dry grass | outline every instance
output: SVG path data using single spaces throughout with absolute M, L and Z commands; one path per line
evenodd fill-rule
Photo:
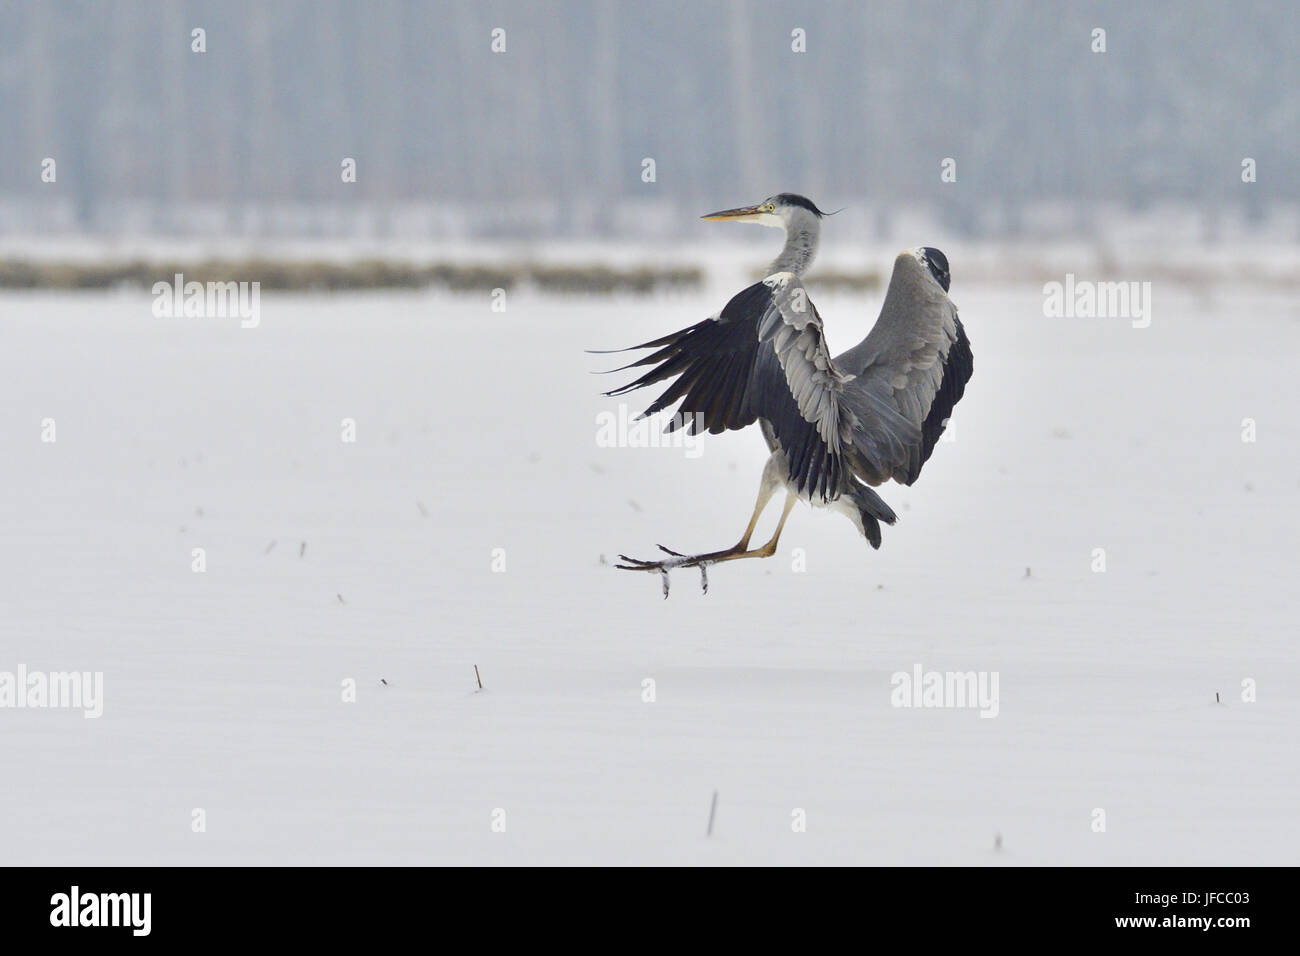
M 704 280 L 701 269 L 690 267 L 645 267 L 617 269 L 602 265 L 542 266 L 530 263 L 498 265 L 440 263 L 423 265 L 377 260 L 337 262 L 256 259 L 189 262 L 148 262 L 141 260 L 106 263 L 40 262 L 11 259 L 0 261 L 0 288 L 17 289 L 73 290 L 136 287 L 148 290 L 158 281 L 171 283 L 175 274 L 181 273 L 186 281 L 208 282 L 257 281 L 265 291 L 308 291 L 315 292 L 439 288 L 457 292 L 508 290 L 529 282 L 541 291 L 559 294 L 650 294 L 667 289 L 695 288 Z

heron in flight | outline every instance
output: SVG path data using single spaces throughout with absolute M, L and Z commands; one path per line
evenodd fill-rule
M 622 351 L 654 349 L 653 353 L 616 371 L 651 366 L 641 377 L 605 395 L 615 396 L 671 379 L 676 379 L 643 413 L 644 418 L 682 402 L 665 430 L 718 433 L 758 423 L 770 450 L 751 519 L 736 546 L 689 556 L 660 546 L 667 558 L 646 561 L 621 555 L 620 569 L 661 573 L 666 598 L 670 569 L 700 567 L 705 592 L 708 566 L 730 560 L 770 557 L 797 499 L 845 514 L 874 549 L 881 546 L 880 522 L 893 525 L 897 515 L 873 489 L 891 479 L 910 486 L 917 480 L 973 372 L 970 344 L 949 293 L 949 262 L 941 251 L 926 246 L 902 251 L 897 257 L 879 317 L 865 340 L 832 359 L 821 320 L 800 279 L 816 254 L 824 212 L 803 196 L 783 192 L 757 205 L 710 213 L 704 220 L 753 223 L 785 229 L 785 245 L 762 280 L 736 294 L 719 313 L 685 329 Z M 764 508 L 779 489 L 786 490 L 784 508 L 771 540 L 752 550 L 749 543 Z

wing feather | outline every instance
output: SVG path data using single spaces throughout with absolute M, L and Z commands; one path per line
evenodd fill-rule
M 826 346 L 821 319 L 797 276 L 779 272 L 737 293 L 717 316 L 634 348 L 656 348 L 654 353 L 623 368 L 652 367 L 633 382 L 607 393 L 612 397 L 669 379 L 677 379 L 646 409 L 645 416 L 662 411 L 680 401 L 678 416 L 667 426 L 670 431 L 680 426 L 715 433 L 746 427 L 761 418 L 768 422 L 789 463 L 789 480 L 801 492 L 826 499 L 838 495 L 845 473 L 843 450 L 852 430 L 846 434 L 840 398 L 848 378 L 839 372 Z
M 974 370 L 970 344 L 955 306 L 914 255 L 907 251 L 898 256 L 878 321 L 861 344 L 836 359 L 842 369 L 855 375 L 846 392 L 845 405 L 854 411 L 862 425 L 854 436 L 855 456 L 870 485 L 892 479 L 909 485 L 917 480 Z
M 891 479 L 912 485 L 930 456 L 974 370 L 970 344 L 953 303 L 914 254 L 899 254 L 878 322 L 860 345 L 833 359 L 826 345 L 821 318 L 797 275 L 779 272 L 739 292 L 715 317 L 633 348 L 657 350 L 626 368 L 650 368 L 633 382 L 606 394 L 614 396 L 674 378 L 644 414 L 649 416 L 681 402 L 667 430 L 685 427 L 691 432 L 735 430 L 765 420 L 787 459 L 789 481 L 799 492 L 826 500 L 852 488 L 855 479 L 874 486 Z

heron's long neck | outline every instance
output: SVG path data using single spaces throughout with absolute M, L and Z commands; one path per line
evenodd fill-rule
M 787 225 L 785 246 L 780 254 L 770 265 L 768 273 L 790 272 L 800 277 L 810 265 L 817 252 L 819 240 L 820 222 L 810 214 L 793 220 Z

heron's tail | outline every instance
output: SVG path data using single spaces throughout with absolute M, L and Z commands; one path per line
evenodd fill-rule
M 882 538 L 879 521 L 893 526 L 898 517 L 883 499 L 869 486 L 854 482 L 846 494 L 858 510 L 860 529 L 874 549 L 880 549 Z

